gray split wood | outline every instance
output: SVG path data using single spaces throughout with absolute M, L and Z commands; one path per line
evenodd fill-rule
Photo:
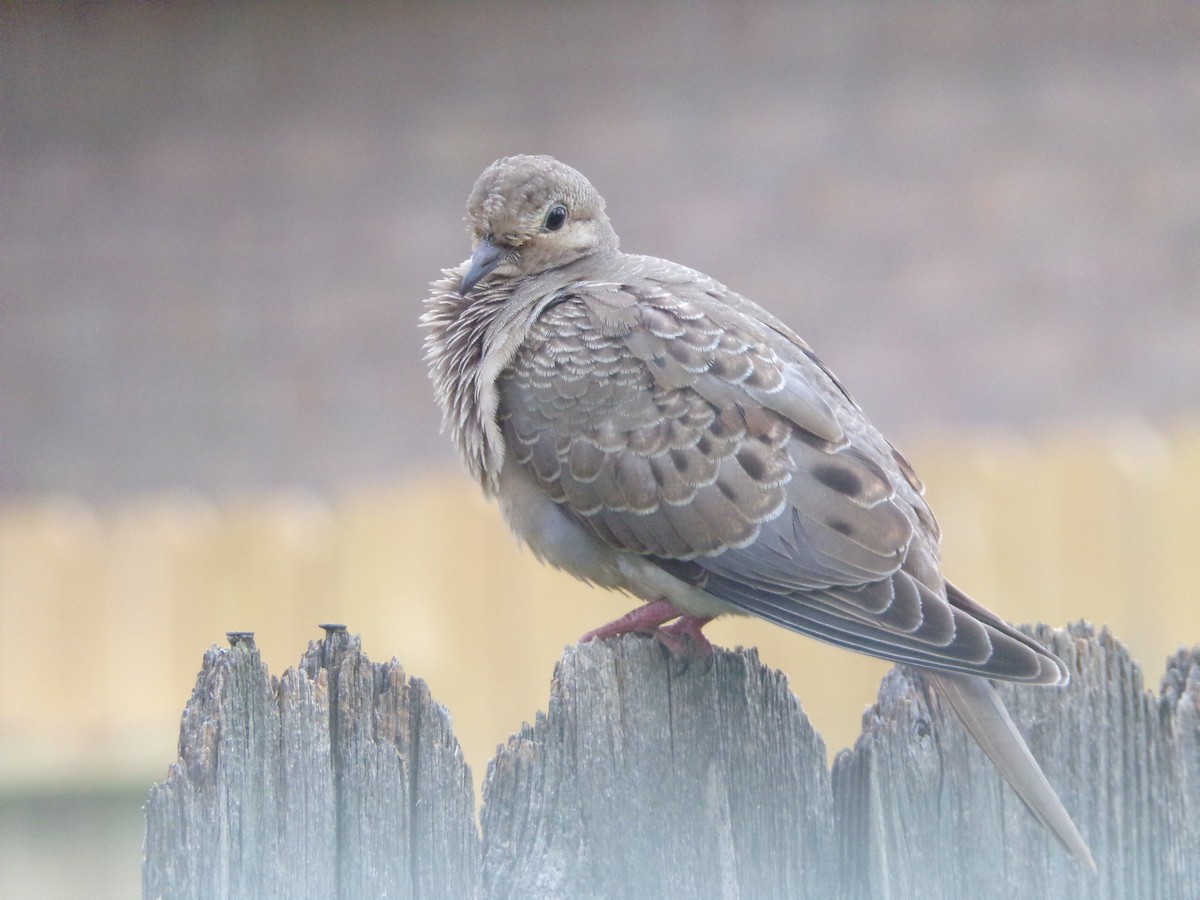
M 1174 656 L 1158 695 L 1145 691 L 1140 669 L 1109 633 L 1083 625 L 1033 632 L 1071 666 L 1072 684 L 1063 690 L 1002 687 L 1006 704 L 1092 848 L 1100 871 L 1086 872 L 1048 838 L 915 670 L 896 668 L 885 679 L 858 742 L 827 767 L 824 747 L 782 674 L 763 668 L 753 650 L 718 651 L 711 664 L 682 667 L 651 640 L 635 637 L 568 648 L 555 673 L 547 712 L 516 733 L 489 764 L 478 831 L 470 776 L 444 710 L 396 663 L 372 664 L 345 630 L 333 629 L 279 679 L 269 677 L 248 635 L 209 653 L 182 722 L 179 760 L 148 798 L 143 885 L 146 898 L 236 898 L 847 898 L 1200 898 L 1200 648 Z
M 480 895 L 479 849 L 471 778 L 445 710 L 433 702 L 423 681 L 407 678 L 399 663 L 372 664 L 361 651 L 359 641 L 340 628 L 329 628 L 326 640 L 310 645 L 299 666 L 271 679 L 251 639 L 241 635 L 230 650 L 210 649 L 182 719 L 179 758 L 164 782 L 152 788 L 146 807 L 147 825 L 143 870 L 144 898 L 323 898 L 398 898 L 459 900 Z

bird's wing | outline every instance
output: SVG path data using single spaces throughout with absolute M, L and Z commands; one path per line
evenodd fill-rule
M 662 279 L 632 278 L 626 283 L 575 283 L 547 305 L 499 383 L 499 418 L 510 458 L 528 469 L 546 493 L 609 545 L 652 559 L 670 573 L 751 614 L 834 643 L 893 660 L 1020 681 L 1055 683 L 1064 679 L 1060 663 L 1032 641 L 944 584 L 937 560 L 937 527 L 908 464 L 874 428 L 801 340 L 762 310 L 688 269 Z

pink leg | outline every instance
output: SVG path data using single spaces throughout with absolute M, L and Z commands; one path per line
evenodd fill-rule
M 585 642 L 595 639 L 602 639 L 629 633 L 654 633 L 663 623 L 679 617 L 681 613 L 667 599 L 658 599 L 641 605 L 623 616 L 607 624 L 587 632 L 579 641 Z

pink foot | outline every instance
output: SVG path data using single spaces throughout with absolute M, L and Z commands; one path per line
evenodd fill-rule
M 659 599 L 644 604 L 615 620 L 607 624 L 586 633 L 580 639 L 581 643 L 595 639 L 602 639 L 629 633 L 651 634 L 656 632 L 663 623 L 679 617 L 681 613 L 667 599 Z
M 581 642 L 607 638 L 629 633 L 653 635 L 675 658 L 697 657 L 707 660 L 713 656 L 713 646 L 702 633 L 702 628 L 713 618 L 691 616 L 681 613 L 669 600 L 659 599 L 642 605 L 616 620 L 591 631 L 581 637 Z M 668 626 L 663 625 L 673 619 L 678 620 Z
M 656 639 L 661 643 L 676 657 L 695 656 L 705 660 L 711 659 L 714 651 L 712 644 L 702 633 L 702 629 L 713 617 L 699 617 L 684 615 L 667 627 L 659 627 L 655 632 Z

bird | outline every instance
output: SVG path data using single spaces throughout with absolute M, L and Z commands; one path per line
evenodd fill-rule
M 1033 685 L 1065 685 L 1070 675 L 1062 660 L 947 581 L 940 570 L 940 530 L 913 467 L 872 424 L 839 381 L 794 330 L 765 309 L 694 269 L 666 260 L 622 252 L 601 195 L 580 172 L 549 155 L 516 155 L 498 159 L 481 173 L 468 198 L 466 222 L 472 238 L 471 257 L 432 282 L 421 319 L 430 379 L 448 431 L 468 472 L 497 503 L 512 530 L 538 559 L 599 587 L 624 591 L 641 601 L 630 613 L 583 636 L 585 642 L 631 632 L 652 633 L 675 653 L 712 653 L 701 629 L 717 615 L 746 614 L 851 650 L 920 668 L 1037 819 L 1083 866 L 1096 867 L 1085 841 L 1019 733 L 990 679 Z

